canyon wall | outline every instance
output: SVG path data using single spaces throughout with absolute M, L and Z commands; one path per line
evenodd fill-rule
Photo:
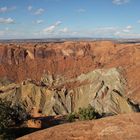
M 0 97 L 4 99 L 10 100 L 14 103 L 21 102 L 30 110 L 35 106 L 39 112 L 49 115 L 65 114 L 76 110 L 80 107 L 84 107 L 90 104 L 96 108 L 101 113 L 110 113 L 115 114 L 135 111 L 134 106 L 138 106 L 140 103 L 140 64 L 140 44 L 123 44 L 107 41 L 102 41 L 86 42 L 83 41 L 79 42 L 48 43 L 12 43 L 10 44 L 6 43 L 0 44 Z
M 24 80 L 29 79 L 40 81 L 43 76 L 47 74 L 52 75 L 54 78 L 59 75 L 60 76 L 71 78 L 75 77 L 83 73 L 87 73 L 96 69 L 107 68 L 117 67 L 121 66 L 124 69 L 126 78 L 128 83 L 129 95 L 134 97 L 133 98 L 137 100 L 133 94 L 134 93 L 138 94 L 140 82 L 139 77 L 140 79 L 140 72 L 139 74 L 140 68 L 140 44 L 118 44 L 113 42 L 105 41 L 96 41 L 94 42 L 75 42 L 53 43 L 18 43 L 4 44 L 0 44 L 0 78 L 6 77 L 12 81 L 21 82 Z M 140 94 L 139 97 L 140 99 Z

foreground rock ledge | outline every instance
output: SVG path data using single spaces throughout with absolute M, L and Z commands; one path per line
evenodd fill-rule
M 63 140 L 139 140 L 140 138 L 140 114 L 138 113 L 133 113 L 129 114 L 123 114 L 115 116 L 105 118 L 98 120 L 87 121 L 79 122 L 68 124 L 61 125 L 47 129 L 33 133 L 17 139 L 18 140 Z

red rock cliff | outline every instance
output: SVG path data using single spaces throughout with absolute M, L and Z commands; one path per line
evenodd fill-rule
M 140 97 L 138 93 L 140 89 L 140 72 L 139 74 L 140 68 L 140 44 L 119 44 L 107 41 L 97 41 L 95 42 L 75 42 L 53 43 L 22 43 L 4 44 L 0 44 L 0 77 L 6 77 L 15 81 L 20 82 L 27 79 L 31 79 L 40 81 L 41 77 L 45 74 L 50 74 L 54 76 L 58 75 L 67 77 L 68 78 L 76 77 L 82 73 L 86 73 L 92 70 L 102 68 L 106 68 L 117 67 L 122 66 L 124 70 L 128 84 L 128 91 L 129 89 L 128 95 L 135 100 Z

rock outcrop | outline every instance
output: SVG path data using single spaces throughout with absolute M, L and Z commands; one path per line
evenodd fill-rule
M 75 78 L 83 73 L 87 73 L 96 69 L 117 67 L 121 66 L 124 69 L 127 82 L 127 96 L 137 103 L 140 103 L 140 93 L 139 95 L 140 87 L 140 72 L 139 74 L 140 68 L 140 44 L 126 44 L 128 43 L 123 44 L 107 41 L 95 41 L 91 42 L 91 41 L 85 42 L 87 41 L 75 42 L 51 43 L 4 43 L 0 44 L 0 77 L 2 78 L 7 77 L 10 81 L 21 82 L 25 80 L 29 79 L 37 81 L 40 81 L 44 75 L 49 75 L 54 79 L 59 76 L 65 77 L 68 79 Z
M 44 140 L 48 139 L 51 140 L 94 140 L 133 140 L 139 140 L 140 136 L 140 114 L 137 114 L 133 113 L 131 114 L 127 114 L 119 115 L 111 117 L 104 118 L 102 119 L 89 121 L 79 122 L 68 124 L 70 123 L 66 124 L 57 126 L 47 129 L 30 134 L 17 139 L 18 140 L 37 140 L 35 139 Z
M 128 102 L 128 98 L 126 96 L 126 82 L 122 74 L 122 70 L 119 68 L 114 68 L 110 69 L 101 69 L 89 72 L 90 73 L 82 74 L 76 78 L 69 79 L 62 77 L 55 79 L 50 78 L 50 76 L 42 78 L 40 85 L 38 85 L 32 81 L 25 81 L 20 84 L 15 84 L 13 83 L 5 86 L 1 86 L 0 89 L 1 95 L 0 93 L 0 98 L 10 101 L 14 104 L 20 104 L 24 105 L 27 111 L 30 112 L 34 107 L 43 114 L 48 115 L 64 115 L 69 113 L 78 111 L 79 108 L 88 107 L 89 103 L 101 114 L 112 114 L 127 113 L 135 111 L 132 105 Z

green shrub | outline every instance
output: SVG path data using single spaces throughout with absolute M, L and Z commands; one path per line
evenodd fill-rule
M 73 113 L 71 113 L 68 115 L 66 119 L 68 120 L 66 121 L 72 122 L 76 121 L 75 120 L 76 115 L 73 111 Z
M 98 112 L 96 112 L 96 110 L 90 105 L 86 108 L 79 108 L 79 109 L 77 113 L 73 113 L 75 112 L 69 114 L 67 117 L 67 121 L 72 122 L 76 120 L 76 119 L 81 120 L 89 120 L 96 119 L 100 116 Z
M 80 120 L 88 120 L 97 119 L 99 114 L 95 111 L 95 109 L 90 105 L 86 108 L 79 108 L 78 115 Z
M 3 136 L 5 140 L 7 136 L 8 137 L 12 137 L 10 138 L 11 140 L 14 134 L 13 135 L 10 131 L 10 134 L 8 130 L 11 126 L 11 128 L 20 124 L 24 122 L 29 116 L 25 109 L 22 109 L 24 108 L 20 105 L 13 105 L 12 107 L 11 102 L 5 101 L 1 99 L 0 100 L 0 138 L 1 140 Z
M 11 103 L 11 102 L 6 101 L 2 101 L 0 98 L 0 129 L 5 128 L 7 128 L 13 125 L 19 124 L 20 123 L 27 119 L 28 115 L 25 109 L 22 109 L 24 108 L 20 105 L 16 105 L 12 106 Z

